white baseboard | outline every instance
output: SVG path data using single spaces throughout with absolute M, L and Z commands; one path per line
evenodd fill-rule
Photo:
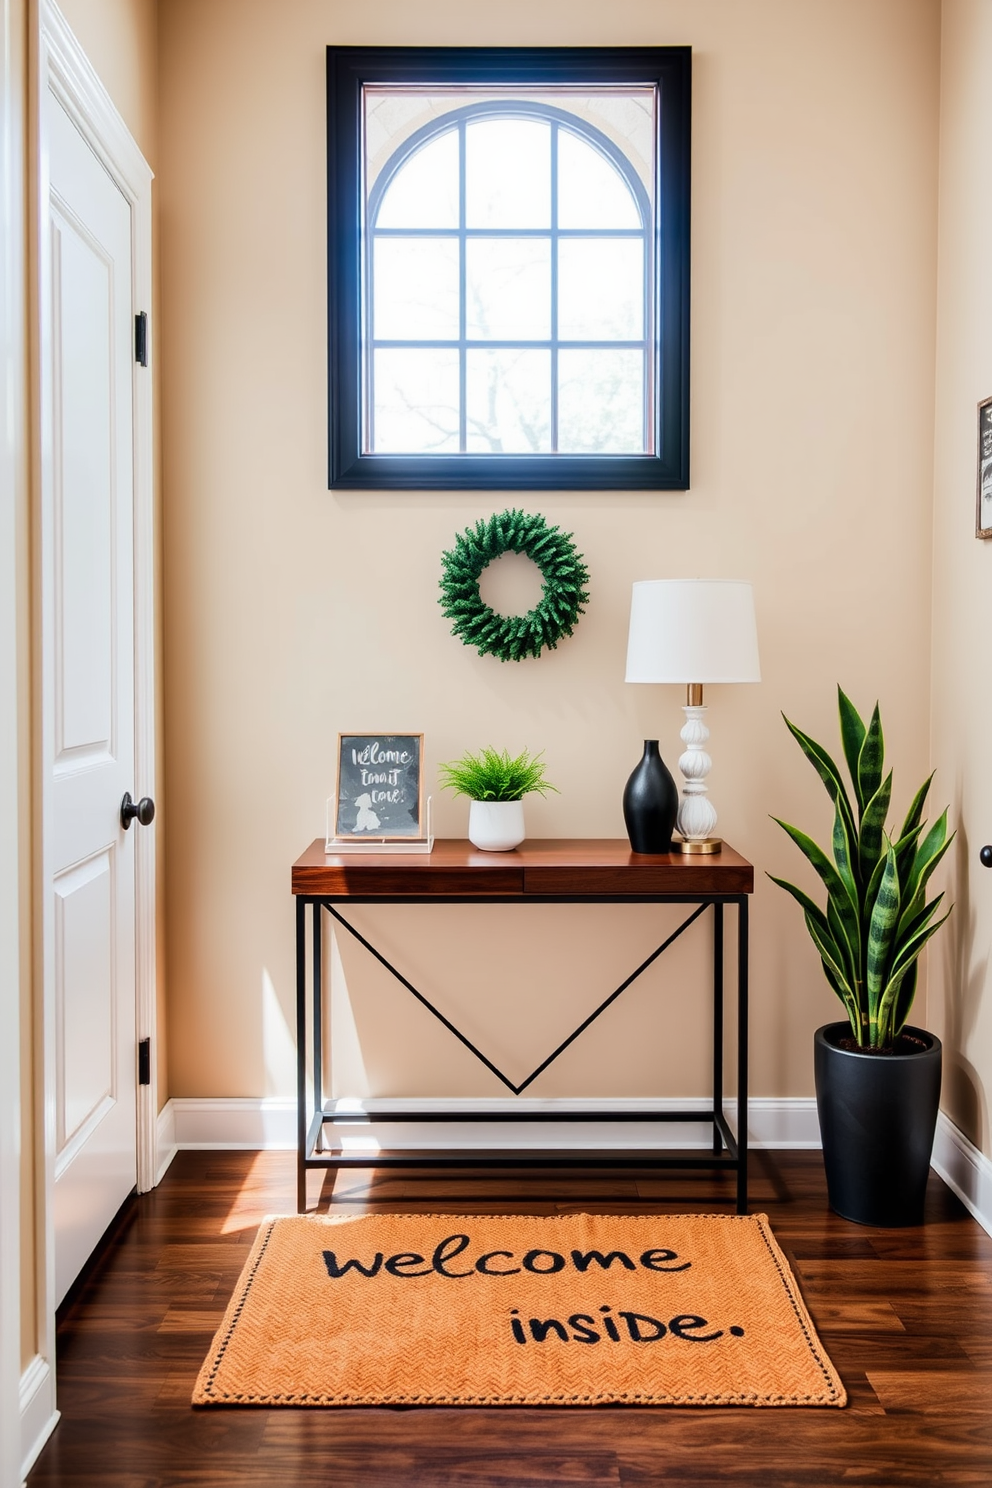
M 640 1098 L 567 1100 L 499 1097 L 472 1101 L 455 1098 L 414 1097 L 406 1099 L 342 1099 L 334 1104 L 342 1122 L 354 1127 L 351 1135 L 357 1146 L 362 1141 L 363 1114 L 401 1109 L 450 1112 L 452 1125 L 440 1130 L 437 1123 L 376 1126 L 376 1136 L 389 1137 L 391 1144 L 415 1146 L 492 1144 L 497 1137 L 508 1145 L 575 1144 L 585 1148 L 614 1146 L 622 1132 L 642 1145 L 708 1147 L 708 1138 L 698 1125 L 670 1123 L 658 1131 L 633 1121 L 622 1124 L 595 1121 L 599 1112 L 608 1107 L 633 1113 L 682 1109 L 703 1113 L 709 1108 L 705 1098 L 663 1099 Z M 179 1149 L 295 1150 L 296 1144 L 296 1102 L 290 1097 L 227 1099 L 171 1099 L 158 1117 L 159 1180 Z M 992 1235 L 992 1161 L 977 1149 L 942 1111 L 939 1115 L 931 1165 L 983 1227 Z M 749 1102 L 749 1143 L 754 1148 L 776 1150 L 820 1148 L 815 1098 L 753 1098 Z M 573 1126 L 500 1122 L 509 1110 L 549 1114 L 564 1106 L 587 1112 L 595 1129 L 577 1134 Z M 469 1107 L 492 1114 L 492 1123 L 458 1123 L 458 1115 Z M 730 1100 L 725 1107 L 730 1128 L 736 1130 L 735 1107 Z
M 709 1108 L 706 1099 L 561 1099 L 495 1098 L 473 1101 L 463 1099 L 422 1097 L 405 1099 L 344 1099 L 335 1103 L 342 1122 L 360 1127 L 364 1113 L 387 1114 L 391 1110 L 450 1112 L 454 1127 L 410 1122 L 387 1129 L 377 1124 L 377 1135 L 390 1137 L 390 1145 L 451 1146 L 491 1145 L 497 1136 L 508 1145 L 537 1146 L 549 1144 L 615 1147 L 622 1134 L 644 1146 L 709 1147 L 709 1137 L 698 1124 L 674 1124 L 650 1128 L 634 1123 L 597 1122 L 597 1115 L 609 1107 L 632 1113 L 683 1110 L 705 1113 Z M 296 1102 L 290 1097 L 226 1099 L 170 1099 L 159 1118 L 160 1150 L 209 1149 L 295 1150 L 296 1144 Z M 749 1141 L 755 1148 L 796 1149 L 820 1147 L 815 1102 L 812 1098 L 753 1099 L 749 1103 Z M 507 1113 L 525 1111 L 549 1115 L 564 1107 L 586 1111 L 596 1130 L 576 1132 L 573 1126 L 500 1122 Z M 470 1108 L 492 1114 L 492 1123 L 458 1123 L 459 1114 Z M 735 1108 L 729 1100 L 726 1107 L 729 1126 L 736 1129 Z
M 201 1099 L 172 1098 L 161 1115 L 169 1111 L 173 1127 L 173 1141 L 177 1150 L 212 1149 L 288 1150 L 296 1148 L 296 1101 L 291 1097 Z
M 821 1143 L 819 1125 L 815 1098 L 756 1098 L 749 1099 L 748 1111 L 749 1143 L 753 1148 L 775 1150 L 819 1150 Z
M 974 1146 L 944 1112 L 939 1112 L 932 1159 L 932 1167 L 957 1196 L 977 1221 L 988 1233 L 992 1235 L 992 1161 Z
M 155 1186 L 161 1181 L 178 1151 L 176 1140 L 174 1104 L 170 1099 L 158 1114 L 156 1125 L 156 1163 Z
M 35 1355 L 21 1376 L 20 1387 L 21 1473 L 25 1479 L 59 1420 L 59 1413 L 55 1406 L 54 1380 L 49 1362 L 40 1355 Z

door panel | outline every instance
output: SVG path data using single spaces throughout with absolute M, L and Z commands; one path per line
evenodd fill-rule
M 47 112 L 50 186 L 51 470 L 45 563 L 48 591 L 49 821 L 49 895 L 54 938 L 55 1084 L 53 1095 L 56 1144 L 54 1200 L 56 1299 L 60 1301 L 136 1180 L 136 1090 L 133 832 L 124 833 L 118 817 L 122 795 L 134 787 L 133 604 L 132 226 L 130 205 L 60 105 L 49 95 Z
M 114 893 L 112 852 L 106 852 L 59 876 L 55 883 L 57 1063 L 56 1162 L 64 1168 L 68 1146 L 115 1095 L 114 1017 Z
M 53 340 L 58 356 L 54 367 L 56 387 L 55 531 L 56 545 L 56 765 L 75 755 L 75 764 L 96 751 L 111 752 L 114 681 L 113 613 L 114 607 L 114 488 L 113 484 L 114 368 L 109 330 L 113 313 L 113 266 L 100 244 L 78 223 L 69 222 L 52 210 Z

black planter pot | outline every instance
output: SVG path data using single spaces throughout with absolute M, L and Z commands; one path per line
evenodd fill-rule
M 847 1021 L 823 1026 L 814 1035 L 814 1056 L 817 1105 L 830 1205 L 840 1216 L 858 1223 L 883 1227 L 921 1224 L 940 1093 L 942 1046 L 936 1035 L 907 1025 L 903 1032 L 919 1039 L 927 1046 L 917 1052 L 884 1056 L 841 1049 L 838 1041 L 851 1033 Z
M 666 854 L 672 851 L 672 839 L 678 808 L 678 792 L 672 776 L 660 756 L 657 740 L 645 740 L 643 756 L 627 782 L 623 797 L 623 809 L 626 828 L 633 852 L 645 854 Z

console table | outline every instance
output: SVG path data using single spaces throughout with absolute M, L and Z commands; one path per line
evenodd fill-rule
M 292 866 L 292 890 L 296 903 L 298 1152 L 298 1210 L 306 1210 L 306 1174 L 309 1169 L 347 1167 L 551 1167 L 726 1168 L 736 1173 L 736 1212 L 747 1213 L 748 896 L 753 890 L 753 866 L 725 844 L 719 855 L 636 855 L 625 840 L 592 839 L 530 840 L 512 852 L 479 852 L 466 840 L 437 840 L 431 855 L 334 855 L 325 853 L 323 840 L 316 840 Z M 673 1155 L 655 1148 L 582 1151 L 578 1149 L 404 1149 L 374 1154 L 323 1148 L 323 1128 L 341 1116 L 323 1100 L 323 1050 L 322 912 L 360 944 L 514 1094 L 519 1095 L 567 1048 L 678 938 L 712 908 L 713 1093 L 710 1111 L 607 1112 L 571 1111 L 501 1113 L 497 1119 L 572 1121 L 611 1120 L 705 1122 L 712 1127 L 712 1150 Z M 349 922 L 340 906 L 387 904 L 657 903 L 692 906 L 685 919 L 524 1081 L 516 1085 Z M 737 1135 L 730 1130 L 724 1112 L 724 905 L 737 908 Z M 365 1118 L 387 1122 L 492 1119 L 492 1112 L 387 1111 L 362 1113 Z M 314 1101 L 307 1096 L 308 1045 Z M 306 915 L 311 912 L 309 958 Z

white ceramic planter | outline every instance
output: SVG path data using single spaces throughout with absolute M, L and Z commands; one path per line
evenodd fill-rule
M 505 851 L 513 849 L 523 841 L 525 836 L 523 801 L 503 802 L 486 802 L 472 800 L 470 806 L 468 836 L 473 845 L 481 850 L 494 851 Z

